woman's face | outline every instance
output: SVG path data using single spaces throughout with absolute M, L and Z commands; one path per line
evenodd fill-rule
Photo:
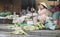
M 44 8 L 42 4 L 40 4 L 39 8 L 42 9 Z

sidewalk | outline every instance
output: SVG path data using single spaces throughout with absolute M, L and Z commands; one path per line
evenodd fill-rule
M 28 35 L 15 35 L 8 33 L 12 31 L 13 31 L 13 30 L 5 28 L 5 26 L 9 25 L 11 24 L 0 24 L 0 37 L 60 37 L 60 30 L 39 30 L 31 31 L 27 31 Z

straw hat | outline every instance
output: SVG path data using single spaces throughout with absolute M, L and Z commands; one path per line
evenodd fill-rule
M 47 7 L 46 3 L 42 2 L 39 3 L 43 5 L 46 7 L 47 9 Z

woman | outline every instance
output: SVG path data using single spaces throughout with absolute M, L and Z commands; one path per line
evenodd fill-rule
M 48 18 L 49 14 L 49 10 L 48 12 L 47 7 L 45 3 L 43 1 L 41 4 L 40 2 L 38 13 L 38 20 L 43 23 L 45 23 L 43 22 L 49 18 L 49 16 Z

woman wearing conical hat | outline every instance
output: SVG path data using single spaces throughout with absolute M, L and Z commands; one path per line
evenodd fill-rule
M 49 10 L 47 9 L 47 5 L 43 2 L 41 2 L 38 8 L 39 8 L 38 11 L 38 20 L 43 23 L 45 23 L 43 22 L 49 18 Z

